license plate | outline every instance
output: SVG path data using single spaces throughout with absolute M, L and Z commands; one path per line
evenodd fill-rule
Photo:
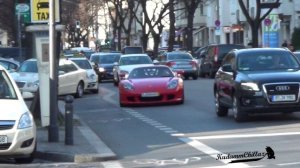
M 157 92 L 148 92 L 146 93 L 142 93 L 142 95 L 140 96 L 145 97 L 155 97 L 159 96 L 159 93 Z
M 0 135 L 0 144 L 6 144 L 7 142 L 7 136 Z
M 294 95 L 274 95 L 273 94 L 272 99 L 273 102 L 288 101 L 295 101 L 296 100 L 296 96 Z

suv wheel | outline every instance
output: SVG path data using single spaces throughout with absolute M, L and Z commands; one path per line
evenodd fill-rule
M 215 93 L 215 108 L 217 116 L 222 117 L 227 116 L 228 114 L 228 108 L 224 106 L 221 105 L 219 99 L 219 95 L 217 91 Z
M 232 108 L 233 114 L 235 121 L 240 122 L 245 121 L 247 118 L 247 114 L 241 110 L 239 101 L 238 101 L 236 96 L 234 96 L 233 99 L 233 106 Z

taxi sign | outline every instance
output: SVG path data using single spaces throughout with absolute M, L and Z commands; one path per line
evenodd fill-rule
M 49 0 L 31 0 L 31 22 L 34 23 L 48 23 L 49 19 Z M 60 0 L 55 0 L 55 22 L 60 22 L 59 1 Z

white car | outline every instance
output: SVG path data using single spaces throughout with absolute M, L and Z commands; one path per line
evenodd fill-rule
M 82 69 L 72 61 L 70 60 L 64 59 L 60 59 L 59 62 L 59 69 L 58 94 L 61 95 L 73 94 L 78 98 L 83 96 L 84 92 L 87 87 L 88 82 L 86 70 Z M 37 60 L 33 58 L 23 62 L 20 67 L 16 72 L 12 73 L 11 74 L 21 91 L 23 91 L 30 92 L 35 94 L 36 93 L 39 86 L 39 81 L 37 64 Z
M 24 100 L 18 87 L 8 72 L 0 64 L 0 102 L 1 106 L 0 125 L 0 148 L 1 146 L 0 155 L 1 158 L 14 158 L 17 163 L 29 163 L 33 161 L 36 148 L 36 126 L 33 117 L 28 108 Z M 23 94 L 25 95 L 25 91 Z
M 120 80 L 122 80 L 126 78 L 132 69 L 133 69 L 140 66 L 145 66 L 150 65 L 148 66 L 154 65 L 153 62 L 150 57 L 146 54 L 124 54 L 126 55 L 121 55 L 119 62 L 114 63 L 114 66 L 113 71 L 114 77 L 113 82 L 114 80 L 114 85 L 117 86 Z
M 71 57 L 73 58 L 68 58 L 77 64 L 80 68 L 85 69 L 87 74 L 88 78 L 87 90 L 89 90 L 94 93 L 98 93 L 99 89 L 98 76 L 93 68 L 92 64 L 91 63 L 87 58 L 83 57 Z

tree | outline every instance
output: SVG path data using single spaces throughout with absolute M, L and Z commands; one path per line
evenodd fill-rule
M 202 0 L 183 0 L 185 7 L 185 9 L 187 13 L 187 29 L 186 27 L 187 38 L 186 47 L 188 51 L 192 51 L 193 49 L 193 34 L 194 16 L 195 12 L 199 5 Z
M 1 1 L 0 2 L 0 12 L 1 10 L 0 17 L 0 30 L 4 30 L 2 31 L 7 32 L 9 41 L 18 41 L 16 40 L 17 38 L 16 20 L 15 11 L 15 1 L 11 0 L 3 0 Z M 1 34 L 1 31 L 0 32 Z
M 169 53 L 171 51 L 173 51 L 174 44 L 175 38 L 175 17 L 174 4 L 175 0 L 169 0 L 170 5 L 169 8 L 169 17 L 170 23 L 169 32 L 168 45 L 168 49 Z
M 249 24 L 251 28 L 252 40 L 252 47 L 258 47 L 258 41 L 259 31 L 262 21 L 270 14 L 272 10 L 280 5 L 279 0 L 275 0 L 277 1 L 273 3 L 264 3 L 260 1 L 262 0 L 256 0 L 256 16 L 252 17 L 254 18 L 251 17 L 249 12 L 247 9 L 245 4 L 243 0 L 238 0 L 240 6 L 242 11 L 246 18 L 248 23 Z M 264 9 L 266 8 L 268 9 L 266 13 L 261 16 L 263 8 Z M 270 6 L 265 6 L 268 4 Z
M 156 0 L 158 1 L 151 1 L 152 4 L 153 2 L 154 7 L 153 11 L 148 11 L 147 6 L 148 8 L 147 3 L 149 1 L 141 1 L 141 5 L 144 15 L 145 22 L 147 25 L 151 34 L 153 37 L 154 41 L 154 45 L 153 49 L 154 55 L 157 55 L 160 42 L 160 36 L 162 33 L 164 26 L 164 18 L 169 14 L 168 11 L 170 3 L 168 2 L 164 2 L 164 0 L 159 0 L 161 1 Z M 150 12 L 151 12 L 152 16 L 149 15 Z

